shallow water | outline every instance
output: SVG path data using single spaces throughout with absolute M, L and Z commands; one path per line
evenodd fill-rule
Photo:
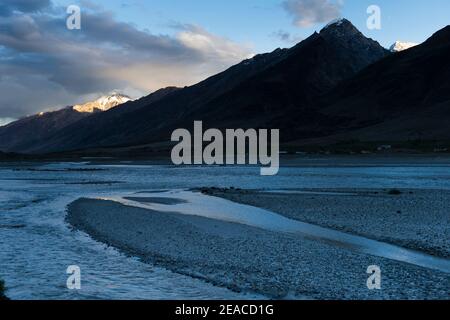
M 418 166 L 408 166 L 380 164 L 376 167 L 355 165 L 335 166 L 332 160 L 313 167 L 307 166 L 282 168 L 278 176 L 261 178 L 258 167 L 180 167 L 145 165 L 134 166 L 128 163 L 116 165 L 92 165 L 87 163 L 19 164 L 0 165 L 0 278 L 5 280 L 9 289 L 8 294 L 12 299 L 164 299 L 205 298 L 230 299 L 251 298 L 256 296 L 238 294 L 203 282 L 142 263 L 137 259 L 126 257 L 114 250 L 96 242 L 83 233 L 71 231 L 64 221 L 66 205 L 80 197 L 103 198 L 117 197 L 142 191 L 186 189 L 205 186 L 230 187 L 271 190 L 278 189 L 313 188 L 421 188 L 450 190 L 450 169 L 447 165 L 422 164 Z M 74 292 L 66 288 L 66 268 L 70 265 L 80 265 L 82 274 L 82 290 Z M 96 168 L 105 170 L 99 171 L 76 171 Z
M 158 198 L 165 198 L 173 201 L 166 201 L 170 205 L 159 202 L 151 203 L 146 198 L 126 197 L 117 197 L 109 199 L 130 206 L 152 209 L 156 211 L 169 212 L 206 217 L 213 219 L 243 224 L 271 231 L 296 234 L 307 238 L 325 242 L 331 245 L 349 249 L 356 252 L 368 254 L 435 270 L 450 273 L 450 260 L 443 259 L 397 246 L 342 232 L 290 219 L 266 210 L 236 203 L 220 198 L 208 196 L 190 191 L 179 190 L 159 193 Z

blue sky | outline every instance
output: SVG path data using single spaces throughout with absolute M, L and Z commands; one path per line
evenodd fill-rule
M 251 44 L 257 53 L 270 51 L 278 47 L 290 46 L 273 35 L 281 30 L 288 32 L 296 39 L 303 39 L 322 27 L 325 23 L 319 23 L 307 28 L 300 28 L 292 24 L 292 19 L 280 4 L 283 0 L 229 0 L 225 1 L 211 0 L 109 0 L 91 1 L 107 9 L 113 11 L 119 20 L 135 23 L 139 28 L 146 29 L 153 33 L 174 34 L 172 25 L 178 23 L 198 24 L 214 34 L 219 34 L 238 42 Z M 389 46 L 397 40 L 416 42 L 422 42 L 432 34 L 450 23 L 450 0 L 342 0 L 341 15 L 354 23 L 364 34 L 377 40 L 384 46 Z M 365 10 L 372 4 L 378 5 L 382 11 L 382 29 L 373 31 L 367 29 L 366 22 L 368 15 Z M 73 3 L 73 0 L 55 2 L 63 4 Z
M 450 0 L 413 1 L 403 0 L 171 0 L 0 0 L 0 125 L 23 116 L 86 102 L 113 91 L 124 93 L 134 98 L 139 98 L 163 87 L 192 85 L 258 53 L 270 52 L 279 47 L 290 47 L 319 30 L 328 22 L 338 17 L 345 17 L 366 35 L 380 42 L 383 46 L 388 47 L 397 40 L 420 43 L 450 22 Z M 69 30 L 66 25 L 68 5 L 78 4 L 81 9 L 81 30 Z M 367 30 L 366 23 L 368 17 L 367 8 L 374 4 L 381 8 L 381 30 Z

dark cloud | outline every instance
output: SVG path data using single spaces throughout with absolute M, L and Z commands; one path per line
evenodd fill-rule
M 41 111 L 48 107 L 57 107 L 78 103 L 113 90 L 118 90 L 133 96 L 146 94 L 162 87 L 172 85 L 184 86 L 194 83 L 250 56 L 250 49 L 219 36 L 210 33 L 201 27 L 192 25 L 178 25 L 174 36 L 156 35 L 149 32 L 140 30 L 134 25 L 118 21 L 113 14 L 96 7 L 82 8 L 81 30 L 67 30 L 66 25 L 66 17 L 65 8 L 56 8 L 48 1 L 38 1 L 32 6 L 23 5 L 21 1 L 2 1 L 5 14 L 0 20 L 0 118 L 17 117 Z M 27 3 L 36 1 L 22 1 Z
M 293 23 L 300 27 L 309 27 L 315 24 L 327 22 L 339 17 L 342 4 L 342 0 L 285 0 L 282 4 L 283 8 L 294 18 Z

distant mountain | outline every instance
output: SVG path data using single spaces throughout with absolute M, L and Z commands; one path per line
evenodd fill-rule
M 104 147 L 118 147 L 170 141 L 172 129 L 184 127 L 190 128 L 195 120 L 203 120 L 205 127 L 229 128 L 268 127 L 280 128 L 284 139 L 295 139 L 303 125 L 319 119 L 329 122 L 330 127 L 338 126 L 339 118 L 326 118 L 315 109 L 315 101 L 343 81 L 352 78 L 360 71 L 390 54 L 375 41 L 367 38 L 347 20 L 343 19 L 330 24 L 304 41 L 289 49 L 277 49 L 271 53 L 258 55 L 237 65 L 194 86 L 174 90 L 157 99 L 150 96 L 127 104 L 133 111 L 119 114 L 113 109 L 79 121 L 60 130 L 43 142 L 21 150 L 28 152 L 52 152 Z
M 22 152 L 35 144 L 39 144 L 50 136 L 68 126 L 90 116 L 94 113 L 108 110 L 131 100 L 129 97 L 114 92 L 113 94 L 99 98 L 95 101 L 72 107 L 67 107 L 60 110 L 49 112 L 44 112 L 18 120 L 0 128 L 0 150 L 7 151 L 17 151 Z
M 115 107 L 119 105 L 123 104 L 132 100 L 131 98 L 125 95 L 117 93 L 113 93 L 107 96 L 103 96 L 93 102 L 89 102 L 81 105 L 76 105 L 72 108 L 76 111 L 84 113 L 91 113 L 99 111 L 106 111 Z
M 417 43 L 407 42 L 397 41 L 390 47 L 390 51 L 393 52 L 400 52 L 409 49 L 418 45 Z

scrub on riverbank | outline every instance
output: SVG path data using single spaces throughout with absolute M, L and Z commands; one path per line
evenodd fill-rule
M 146 262 L 238 291 L 259 293 L 271 298 L 356 299 L 447 299 L 449 290 L 448 274 L 386 259 L 353 252 L 342 248 L 280 232 L 274 232 L 240 224 L 196 216 L 163 212 L 126 206 L 113 201 L 81 199 L 69 204 L 67 220 L 74 227 L 89 234 L 95 239 L 115 247 L 130 255 L 137 256 Z M 376 264 L 383 269 L 382 290 L 367 290 L 367 267 Z

